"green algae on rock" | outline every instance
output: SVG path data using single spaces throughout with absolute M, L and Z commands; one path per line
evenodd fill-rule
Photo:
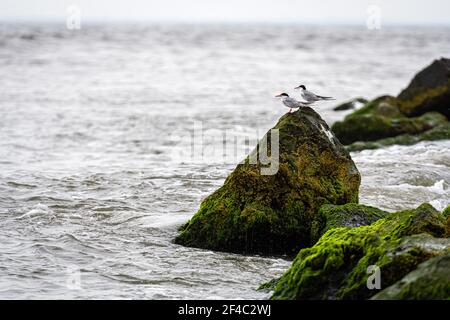
M 260 285 L 257 290 L 267 291 L 271 291 L 274 290 L 274 289 L 278 283 L 280 279 L 281 278 L 273 278 L 275 279 L 271 279 L 271 280 Z
M 450 278 L 449 274 L 450 270 L 450 250 L 447 250 L 447 253 L 430 259 L 420 264 L 415 270 L 411 272 L 391 286 L 383 290 L 372 297 L 371 300 L 450 300 Z
M 378 292 L 367 288 L 368 267 L 374 265 L 380 267 L 382 286 L 385 288 L 393 284 L 415 269 L 421 263 L 433 257 L 443 254 L 450 246 L 450 239 L 442 238 L 445 234 L 445 219 L 443 215 L 428 204 L 423 204 L 416 209 L 392 213 L 368 226 L 354 228 L 346 227 L 341 227 L 328 230 L 313 247 L 301 250 L 293 262 L 290 268 L 281 278 L 276 285 L 272 298 L 277 299 L 367 299 Z
M 247 157 L 245 162 L 238 165 L 225 181 L 223 186 L 205 199 L 192 219 L 180 228 L 180 233 L 174 242 L 182 245 L 240 253 L 279 254 L 295 255 L 299 249 L 311 245 L 310 231 L 312 222 L 321 206 L 328 203 L 333 204 L 357 203 L 360 180 L 360 174 L 345 148 L 335 137 L 324 120 L 312 108 L 306 107 L 296 112 L 285 114 L 274 128 L 279 130 L 279 169 L 274 175 L 261 175 L 260 170 L 261 165 L 250 164 Z M 260 143 L 269 138 L 271 134 L 267 134 Z
M 408 134 L 399 135 L 399 136 L 382 139 L 375 141 L 369 141 L 365 142 L 361 141 L 358 141 L 346 146 L 346 149 L 351 152 L 364 150 L 367 149 L 375 149 L 388 146 L 395 145 L 411 145 L 423 141 L 434 141 L 441 140 L 450 139 L 450 122 L 447 122 L 434 128 L 424 132 L 416 135 Z
M 450 237 L 450 206 L 449 204 L 443 212 L 443 216 L 447 219 L 445 225 L 445 231 L 446 229 L 445 235 L 446 237 Z
M 311 238 L 315 242 L 328 230 L 339 227 L 358 227 L 370 224 L 384 217 L 388 213 L 377 208 L 360 204 L 350 203 L 343 205 L 334 205 L 326 204 L 321 207 L 316 218 L 313 223 L 311 230 Z
M 450 218 L 450 205 L 449 205 L 444 209 L 443 213 L 444 217 L 449 218 Z

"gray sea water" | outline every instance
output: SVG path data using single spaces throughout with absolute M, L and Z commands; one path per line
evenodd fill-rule
M 81 30 L 66 30 L 64 25 L 0 25 L 0 299 L 108 298 L 123 299 L 268 298 L 268 293 L 256 291 L 259 284 L 281 274 L 291 262 L 281 257 L 246 256 L 182 247 L 172 243 L 179 226 L 194 214 L 203 198 L 220 186 L 242 156 L 287 110 L 273 96 L 283 91 L 295 94 L 292 88 L 302 83 L 317 93 L 336 97 L 337 101 L 315 107 L 330 124 L 346 114 L 332 111 L 335 104 L 357 96 L 371 98 L 386 93 L 397 94 L 418 70 L 441 56 L 450 56 L 450 28 L 384 28 L 375 32 L 362 27 L 327 27 L 240 25 L 83 25 Z M 428 202 L 442 210 L 450 201 L 450 140 L 351 153 L 362 175 L 361 202 L 392 211 Z M 200 128 L 205 137 L 203 158 L 192 158 L 194 132 Z M 235 138 L 230 159 L 225 159 L 219 149 L 224 132 Z M 254 137 L 249 146 L 241 137 Z

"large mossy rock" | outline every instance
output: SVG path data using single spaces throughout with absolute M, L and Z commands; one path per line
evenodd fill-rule
M 175 242 L 182 245 L 240 253 L 279 254 L 295 255 L 299 249 L 311 245 L 311 226 L 322 204 L 344 204 L 358 201 L 358 193 L 360 182 L 360 174 L 345 148 L 334 136 L 326 123 L 313 109 L 306 107 L 296 112 L 285 114 L 274 128 L 279 130 L 279 168 L 275 175 L 261 175 L 261 165 L 250 164 L 248 158 L 227 177 L 223 186 L 209 196 L 201 203 L 200 208 L 190 221 L 180 228 L 180 233 Z M 268 139 L 270 144 L 270 136 L 268 132 L 263 140 Z M 254 155 L 258 147 L 252 153 Z
M 416 269 L 419 264 L 433 257 L 445 254 L 450 248 L 450 239 L 442 238 L 446 235 L 445 216 L 428 204 L 424 204 L 415 209 L 392 213 L 368 226 L 354 228 L 348 227 L 340 227 L 328 230 L 313 247 L 301 250 L 289 269 L 277 283 L 272 298 L 277 299 L 366 299 L 376 294 L 377 290 L 371 290 L 367 287 L 368 271 L 369 266 L 377 266 L 380 270 L 382 288 L 387 288 L 400 280 L 410 272 Z
M 445 254 L 433 258 L 420 264 L 417 269 L 411 272 L 391 286 L 383 290 L 371 298 L 373 300 L 450 300 L 450 250 Z
M 360 150 L 366 148 L 376 148 L 391 144 L 411 144 L 419 141 L 430 140 L 448 139 L 448 120 L 450 116 L 450 60 L 443 58 L 435 61 L 416 75 L 407 88 L 402 91 L 397 97 L 389 96 L 382 96 L 366 103 L 363 107 L 346 116 L 342 121 L 338 121 L 333 125 L 332 129 L 341 142 L 347 145 L 357 142 L 357 146 L 350 147 L 354 150 Z M 440 128 L 432 132 L 431 129 Z
M 430 111 L 437 111 L 445 115 L 450 119 L 450 59 L 442 58 L 441 59 L 433 61 L 433 63 L 418 73 L 412 80 L 408 86 L 397 96 L 400 102 L 400 108 L 401 112 L 408 116 L 418 116 Z

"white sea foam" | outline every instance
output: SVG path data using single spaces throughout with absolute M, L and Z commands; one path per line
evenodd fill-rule
M 30 210 L 16 218 L 19 219 L 32 218 L 40 216 L 45 216 L 54 214 L 54 211 L 50 209 L 47 205 L 39 203 L 36 205 Z

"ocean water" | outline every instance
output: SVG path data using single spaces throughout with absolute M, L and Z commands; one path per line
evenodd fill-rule
M 287 111 L 273 96 L 283 91 L 296 95 L 292 87 L 302 83 L 319 94 L 334 96 L 338 100 L 315 106 L 317 110 L 330 124 L 347 114 L 332 111 L 333 105 L 356 96 L 371 98 L 383 94 L 398 94 L 416 72 L 436 58 L 450 55 L 450 28 L 384 28 L 375 32 L 362 27 L 332 27 L 253 25 L 83 25 L 81 30 L 66 30 L 64 24 L 26 25 L 0 24 L 0 299 L 100 299 L 177 299 L 182 298 L 265 299 L 269 293 L 255 290 L 261 283 L 282 274 L 291 263 L 283 257 L 246 256 L 182 247 L 172 243 L 178 227 L 195 213 L 202 199 L 220 186 L 225 178 L 262 135 Z M 351 153 L 362 175 L 360 202 L 392 211 L 429 202 L 441 211 L 450 201 L 450 140 Z M 224 134 L 231 141 L 223 148 Z

